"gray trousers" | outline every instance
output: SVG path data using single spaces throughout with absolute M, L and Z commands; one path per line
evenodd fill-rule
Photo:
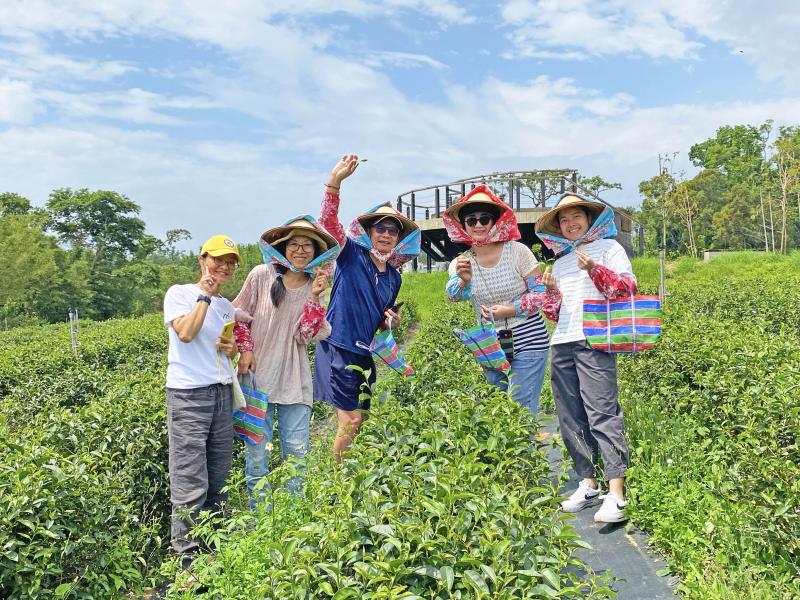
M 178 553 L 191 552 L 200 549 L 200 541 L 191 537 L 189 532 L 200 510 L 216 510 L 226 498 L 223 490 L 231 468 L 233 431 L 231 414 L 232 410 L 232 385 L 215 384 L 210 386 L 191 389 L 167 389 L 170 494 L 172 507 L 171 534 L 173 550 Z
M 602 455 L 605 479 L 624 478 L 628 463 L 628 447 L 624 432 L 623 413 L 618 400 L 618 393 L 615 355 L 592 349 L 586 341 L 580 341 L 551 346 L 551 384 L 557 410 L 561 435 L 574 464 L 576 473 L 582 478 L 597 477 L 598 451 Z

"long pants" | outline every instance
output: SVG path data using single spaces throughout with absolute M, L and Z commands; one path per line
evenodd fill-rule
M 516 355 L 510 362 L 511 366 L 510 377 L 501 371 L 491 370 L 484 371 L 487 381 L 504 391 L 508 389 L 510 378 L 511 392 L 512 398 L 534 415 L 538 412 L 540 395 L 544 380 L 548 351 L 526 351 Z
M 215 384 L 210 386 L 191 389 L 167 389 L 169 450 L 169 470 L 172 511 L 171 528 L 172 547 L 178 553 L 194 552 L 200 548 L 201 542 L 188 534 L 199 512 L 203 510 L 217 510 L 226 497 L 222 491 L 231 468 L 233 431 L 232 424 L 232 385 Z
M 585 340 L 555 345 L 551 347 L 551 383 L 559 420 L 560 431 L 566 447 L 573 460 L 576 473 L 583 478 L 595 478 L 597 474 L 598 450 L 603 459 L 605 479 L 624 478 L 628 463 L 628 447 L 624 432 L 623 413 L 618 400 L 618 396 L 615 355 L 592 349 Z
M 275 414 L 277 411 L 278 431 L 282 456 L 285 461 L 293 457 L 296 461 L 297 474 L 288 480 L 287 487 L 291 494 L 299 492 L 302 486 L 302 478 L 305 469 L 302 460 L 309 448 L 309 431 L 311 407 L 304 404 L 285 404 L 269 403 L 266 413 L 264 439 L 256 445 L 246 445 L 245 470 L 250 499 L 251 508 L 255 509 L 258 503 L 265 500 L 267 486 L 260 482 L 269 474 L 269 457 L 272 446 Z

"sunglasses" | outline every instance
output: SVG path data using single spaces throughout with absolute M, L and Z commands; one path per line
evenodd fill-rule
M 479 216 L 468 216 L 465 220 L 466 225 L 470 227 L 475 227 L 479 223 L 484 226 L 485 226 L 494 221 L 494 219 L 491 215 L 483 214 Z
M 372 227 L 378 234 L 382 234 L 387 233 L 392 236 L 399 236 L 400 231 L 397 227 L 389 226 L 379 223 Z

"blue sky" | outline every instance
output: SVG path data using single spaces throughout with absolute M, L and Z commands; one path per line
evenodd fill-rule
M 440 0 L 295 0 L 163 1 L 0 0 L 0 191 L 15 191 L 42 205 L 54 187 L 114 189 L 139 203 L 151 234 L 182 226 L 193 233 L 192 247 L 214 233 L 224 232 L 241 241 L 255 241 L 263 230 L 302 212 L 316 214 L 324 179 L 339 155 L 350 151 L 370 158 L 343 188 L 343 217 L 348 220 L 363 210 L 413 188 L 492 171 L 568 167 L 624 184 L 624 190 L 608 197 L 620 205 L 638 204 L 637 183 L 655 173 L 658 153 L 681 152 L 676 168 L 693 172 L 685 153 L 725 124 L 800 123 L 800 14 L 794 1 L 641 0 L 637 2 L 574 0 L 502 0 L 495 2 Z

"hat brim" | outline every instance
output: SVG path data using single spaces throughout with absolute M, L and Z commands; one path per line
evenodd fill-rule
M 336 239 L 326 231 L 319 227 L 315 227 L 309 221 L 308 226 L 298 225 L 291 225 L 276 227 L 266 231 L 262 234 L 261 239 L 273 246 L 280 244 L 294 237 L 303 236 L 313 240 L 318 246 L 318 253 L 320 254 L 337 245 Z
M 357 217 L 357 220 L 362 226 L 366 230 L 378 221 L 388 217 L 399 221 L 402 227 L 398 237 L 400 239 L 404 238 L 413 231 L 419 229 L 418 225 L 410 219 L 399 213 L 384 214 L 380 213 L 370 213 Z
M 535 232 L 559 236 L 563 235 L 557 221 L 557 213 L 564 209 L 576 207 L 582 207 L 587 209 L 591 213 L 593 222 L 603 211 L 607 206 L 598 202 L 582 200 L 580 201 L 572 202 L 555 206 L 539 217 L 535 225 Z

